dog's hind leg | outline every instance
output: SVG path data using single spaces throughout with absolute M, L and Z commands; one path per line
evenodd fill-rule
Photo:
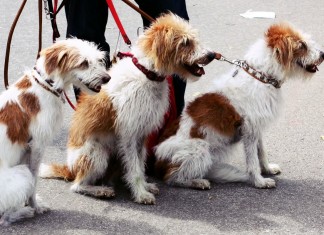
M 26 218 L 30 218 L 34 217 L 35 213 L 35 208 L 29 207 L 31 206 L 27 206 L 17 209 L 12 209 L 5 212 L 2 216 L 0 220 L 0 226 L 6 226 L 10 225 L 10 224 L 21 220 Z
M 29 146 L 27 150 L 26 148 L 25 157 L 30 160 L 29 161 L 29 168 L 32 174 L 34 179 L 35 189 L 32 196 L 30 197 L 28 201 L 28 205 L 33 208 L 35 208 L 35 212 L 38 214 L 41 214 L 45 212 L 49 211 L 49 207 L 46 205 L 41 201 L 36 198 L 36 189 L 38 173 L 41 160 L 41 157 L 43 153 L 43 150 L 35 147 L 34 148 L 32 144 L 30 148 Z
M 157 150 L 156 155 L 162 160 L 159 160 L 156 166 L 159 167 L 164 167 L 166 170 L 164 176 L 164 180 L 169 184 L 182 187 L 188 187 L 198 189 L 211 189 L 210 182 L 205 178 L 208 171 L 212 164 L 212 159 L 209 150 L 209 144 L 201 139 L 191 139 L 189 140 L 180 141 L 178 150 L 173 152 L 172 154 L 165 152 L 167 146 L 166 143 L 175 144 L 168 140 L 160 145 Z
M 223 183 L 228 182 L 249 182 L 249 177 L 247 173 L 242 171 L 235 167 L 225 163 L 219 163 L 215 162 L 209 171 L 207 177 L 209 179 L 212 181 L 217 182 Z
M 213 164 L 209 171 L 207 175 L 207 178 L 214 182 L 222 183 L 231 182 L 249 182 L 249 177 L 245 170 L 243 171 L 229 164 L 228 165 L 229 160 L 235 158 L 238 153 L 238 145 L 234 144 L 230 145 L 227 145 L 222 148 L 215 149 L 213 152 Z
M 281 170 L 278 164 L 270 163 L 269 163 L 265 152 L 263 143 L 262 138 L 259 138 L 258 145 L 258 156 L 260 163 L 261 171 L 263 174 L 272 175 L 280 174 L 281 172 Z
M 258 139 L 251 136 L 252 137 L 247 137 L 243 140 L 244 144 L 245 153 L 246 155 L 247 169 L 249 175 L 250 181 L 255 187 L 260 188 L 274 188 L 276 185 L 274 180 L 270 178 L 266 178 L 262 177 L 261 172 L 260 163 L 258 157 Z
M 75 150 L 69 150 L 68 153 L 69 154 L 68 158 L 74 158 L 75 153 L 77 155 L 77 159 L 74 163 L 71 170 L 75 173 L 75 177 L 71 190 L 74 192 L 94 197 L 103 198 L 110 198 L 116 196 L 113 187 L 101 186 L 95 186 L 96 181 L 103 178 L 107 170 L 108 166 L 109 153 L 108 153 L 106 148 L 102 144 L 97 141 L 88 141 L 81 149 Z

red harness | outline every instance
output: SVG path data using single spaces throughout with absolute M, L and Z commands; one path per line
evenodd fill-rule
M 154 72 L 149 70 L 138 62 L 138 59 L 132 54 L 128 52 L 127 53 L 119 52 L 118 51 L 117 56 L 118 58 L 122 59 L 126 57 L 128 57 L 132 58 L 132 61 L 135 66 L 146 75 L 147 78 L 152 81 L 161 82 L 165 80 L 165 76 L 158 75 L 158 74 Z

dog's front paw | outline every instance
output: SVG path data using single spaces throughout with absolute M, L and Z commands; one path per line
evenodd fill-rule
M 115 192 L 113 188 L 109 187 L 105 187 L 101 189 L 96 191 L 93 196 L 99 198 L 111 198 L 115 197 Z
M 159 194 L 159 190 L 157 186 L 153 183 L 146 183 L 145 188 L 147 190 L 155 195 Z
M 257 188 L 267 189 L 270 188 L 275 188 L 276 186 L 275 180 L 274 180 L 270 178 L 260 178 L 254 181 L 254 186 Z
M 198 189 L 207 190 L 211 189 L 211 185 L 209 181 L 205 179 L 195 179 L 193 180 L 192 181 L 192 185 L 191 183 L 192 188 Z
M 37 205 L 35 208 L 35 213 L 38 214 L 42 214 L 47 212 L 51 210 L 50 209 L 48 206 L 44 205 Z
M 268 169 L 262 169 L 262 173 L 264 174 L 271 175 L 276 175 L 281 173 L 281 170 L 279 165 L 278 164 L 270 163 L 267 168 Z
M 35 213 L 35 208 L 29 207 L 31 206 L 27 206 L 16 210 L 10 210 L 4 213 L 1 218 L 0 221 L 0 226 L 8 226 L 13 223 L 17 221 L 21 220 L 25 218 L 30 218 L 34 217 Z
M 135 202 L 142 204 L 148 205 L 152 205 L 155 204 L 155 198 L 153 194 L 149 192 L 146 192 L 141 194 L 136 197 L 135 198 Z
M 151 193 L 153 193 L 155 195 L 159 194 L 160 191 L 158 187 L 154 184 L 150 183 L 146 183 L 145 188 L 145 189 Z
M 1 218 L 0 221 L 0 226 L 1 226 L 5 227 L 10 225 L 11 223 L 7 220 L 3 218 Z

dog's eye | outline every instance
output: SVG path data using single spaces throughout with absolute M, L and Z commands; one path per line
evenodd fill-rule
M 103 59 L 99 59 L 98 62 L 103 65 L 107 64 L 106 63 L 106 61 L 103 57 Z
M 84 69 L 88 69 L 89 67 L 89 62 L 86 60 L 85 60 L 80 64 L 80 68 Z
M 190 40 L 188 39 L 184 39 L 182 43 L 183 46 L 189 46 L 190 44 Z
M 307 50 L 307 46 L 306 42 L 302 41 L 299 41 L 299 48 L 305 50 Z

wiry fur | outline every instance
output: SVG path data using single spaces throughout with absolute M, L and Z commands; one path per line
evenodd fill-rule
M 207 179 L 219 182 L 248 182 L 258 188 L 275 188 L 275 181 L 270 178 L 265 178 L 260 174 L 274 175 L 280 173 L 279 165 L 268 163 L 264 149 L 262 138 L 263 131 L 278 115 L 282 100 L 281 89 L 261 82 L 251 76 L 243 70 L 235 67 L 227 74 L 215 79 L 213 87 L 207 92 L 198 97 L 193 101 L 187 104 L 181 119 L 178 131 L 160 144 L 156 150 L 157 163 L 156 167 L 167 183 L 188 187 L 204 189 L 210 188 L 210 184 Z M 259 40 L 250 48 L 245 56 L 246 62 L 255 69 L 282 82 L 289 79 L 302 78 L 309 78 L 316 71 L 317 67 L 323 60 L 324 55 L 310 38 L 298 31 L 288 24 L 275 24 L 268 29 L 264 38 Z M 246 158 L 247 172 L 227 164 L 228 159 L 236 155 L 239 142 L 243 143 Z
M 109 77 L 103 62 L 104 54 L 98 50 L 95 45 L 76 39 L 60 41 L 41 51 L 40 57 L 36 62 L 35 69 L 29 71 L 0 95 L 0 144 L 1 148 L 0 161 L 0 213 L 1 219 L 0 224 L 7 225 L 23 218 L 32 217 L 36 213 L 43 213 L 49 209 L 36 201 L 35 190 L 39 165 L 45 148 L 60 128 L 62 121 L 62 97 L 58 97 L 40 85 L 35 78 L 43 85 L 59 94 L 73 83 L 86 91 L 98 90 L 103 82 L 107 82 Z
M 110 167 L 113 159 L 120 161 L 124 171 L 124 179 L 130 189 L 135 202 L 146 204 L 155 204 L 154 193 L 158 193 L 157 187 L 153 184 L 147 183 L 144 173 L 144 167 L 146 155 L 145 140 L 148 135 L 163 125 L 163 117 L 169 106 L 168 100 L 169 94 L 167 81 L 158 82 L 149 80 L 143 72 L 134 65 L 131 58 L 126 58 L 117 62 L 110 71 L 111 81 L 103 87 L 101 92 L 95 96 L 83 96 L 74 115 L 69 135 L 67 167 L 70 171 L 65 171 L 66 166 L 52 165 L 48 166 L 44 165 L 41 170 L 41 177 L 50 178 L 66 178 L 71 174 L 73 179 L 72 191 L 97 197 L 111 197 L 115 195 L 114 191 L 111 187 L 101 186 L 94 186 L 97 180 L 103 178 L 106 173 L 111 174 L 117 170 Z M 185 21 L 170 13 L 159 18 L 140 36 L 136 45 L 132 48 L 131 52 L 138 60 L 141 65 L 161 76 L 166 76 L 176 73 L 185 79 L 198 79 L 197 74 L 202 68 L 197 69 L 197 64 L 207 64 L 213 59 L 214 53 L 202 53 L 195 30 Z

